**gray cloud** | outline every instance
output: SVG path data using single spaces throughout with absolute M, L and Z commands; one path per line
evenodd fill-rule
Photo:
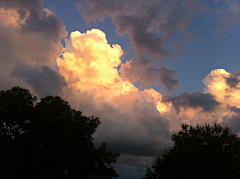
M 140 89 L 148 88 L 149 87 L 153 84 L 157 86 L 161 84 L 161 85 L 169 91 L 173 91 L 176 87 L 180 85 L 179 79 L 177 77 L 176 71 L 173 69 L 168 68 L 170 67 L 161 66 L 157 69 L 147 65 L 130 62 L 129 63 L 123 64 L 122 65 L 120 69 L 121 77 L 126 78 L 132 82 L 136 82 L 141 81 Z
M 155 156 L 165 149 L 169 144 L 171 134 L 169 128 L 168 120 L 158 115 L 156 109 L 152 103 L 146 104 L 143 102 L 137 101 L 129 107 L 129 111 L 122 112 L 117 108 L 115 108 L 111 105 L 106 102 L 102 104 L 103 110 L 95 112 L 96 116 L 99 116 L 102 122 L 97 131 L 94 137 L 97 143 L 103 141 L 104 141 L 108 144 L 108 148 L 113 151 L 117 151 L 124 155 L 152 156 Z M 108 127 L 111 126 L 111 128 Z
M 235 106 L 227 106 L 227 109 L 231 111 L 232 112 L 236 112 L 234 113 L 240 114 L 240 108 L 238 108 Z
M 47 9 L 43 9 L 41 12 L 35 11 L 30 11 L 30 15 L 25 24 L 22 25 L 21 30 L 24 33 L 28 32 L 37 33 L 42 33 L 44 38 L 45 38 L 50 41 L 58 42 L 60 41 L 67 36 L 67 32 L 65 29 L 64 23 L 54 14 L 48 10 Z
M 235 115 L 227 116 L 223 117 L 223 122 L 222 120 L 221 125 L 229 127 L 230 129 L 237 133 L 239 133 L 240 131 L 240 114 Z M 239 107 L 238 109 L 240 110 Z
M 118 160 L 118 162 L 113 166 L 116 167 L 116 171 L 119 173 L 120 177 L 120 179 L 139 179 L 143 177 L 145 175 L 146 165 L 149 167 L 152 166 L 152 162 L 153 162 L 155 157 L 146 157 L 136 156 L 122 155 Z
M 140 0 L 127 1 L 119 0 L 121 1 L 95 0 L 86 0 L 88 7 L 83 6 L 81 13 L 83 13 L 84 17 L 89 20 L 104 20 L 105 15 L 112 18 L 112 20 L 116 26 L 116 31 L 119 36 L 128 35 L 133 46 L 136 56 L 132 59 L 134 64 L 136 62 L 135 68 L 139 65 L 145 65 L 145 69 L 150 69 L 154 71 L 151 73 L 149 72 L 144 74 L 145 78 L 150 80 L 152 84 L 157 86 L 161 83 L 166 89 L 171 90 L 176 87 L 179 83 L 177 79 L 172 80 L 173 73 L 166 69 L 168 67 L 161 67 L 157 69 L 149 66 L 152 61 L 162 61 L 168 57 L 173 57 L 175 53 L 170 49 L 176 47 L 172 45 L 166 48 L 168 44 L 174 37 L 176 41 L 182 41 L 178 37 L 180 33 L 190 36 L 187 30 L 188 25 L 191 19 L 186 11 L 184 7 L 185 5 L 181 3 L 177 6 L 175 0 L 165 1 L 156 1 L 152 0 L 148 1 Z M 122 74 L 127 78 L 132 79 L 133 75 L 142 82 L 142 86 L 149 86 L 149 82 L 146 80 L 142 80 L 143 75 L 139 72 L 143 70 L 135 70 L 134 75 L 123 74 L 127 71 L 122 70 Z M 162 78 L 157 75 L 155 80 L 152 73 L 156 73 L 161 74 Z M 171 79 L 171 83 L 167 83 L 166 79 Z M 176 51 L 180 50 L 179 45 L 178 48 L 174 49 Z M 163 75 L 163 71 L 168 72 Z M 168 78 L 167 75 L 171 75 Z
M 137 53 L 137 58 L 135 58 L 135 61 L 142 62 L 143 59 L 141 58 L 142 54 L 146 53 L 150 56 L 157 56 L 162 59 L 167 58 L 165 57 L 171 56 L 171 52 L 167 51 L 163 49 L 164 45 L 165 45 L 164 38 L 160 36 L 158 36 L 152 32 L 149 32 L 147 29 L 149 28 L 151 21 L 148 19 L 137 18 L 137 17 L 119 15 L 114 17 L 113 20 L 117 22 L 117 32 L 119 35 L 128 34 L 133 45 L 135 50 L 136 55 Z
M 220 103 L 216 101 L 214 96 L 209 93 L 203 93 L 199 91 L 198 92 L 194 92 L 190 93 L 184 92 L 177 95 L 170 96 L 170 95 L 163 96 L 162 101 L 163 102 L 171 102 L 174 108 L 177 112 L 180 112 L 180 109 L 181 107 L 186 108 L 190 107 L 191 108 L 202 108 L 203 111 L 208 112 L 214 111 L 219 104 L 220 106 Z
M 237 73 L 231 73 L 230 77 L 226 77 L 225 80 L 226 78 L 226 83 L 228 84 L 230 88 L 237 88 L 238 83 L 239 85 L 240 79 L 238 77 L 240 76 L 240 72 L 235 72 Z
M 6 9 L 16 9 L 18 14 L 19 14 L 21 19 L 23 19 L 29 11 L 29 15 L 26 20 L 26 23 L 22 24 L 21 23 L 21 28 L 19 30 L 23 33 L 28 33 L 30 32 L 35 33 L 39 33 L 43 34 L 42 38 L 45 38 L 50 41 L 58 42 L 60 41 L 67 36 L 67 32 L 63 23 L 55 14 L 50 11 L 46 9 L 42 9 L 43 0 L 35 0 L 31 1 L 27 0 L 17 0 L 19 1 L 11 0 L 0 0 L 0 4 Z
M 18 9 L 35 10 L 39 10 L 41 9 L 43 4 L 43 0 L 30 0 L 32 1 L 26 0 L 0 0 L 0 5 L 7 9 L 11 9 L 13 8 Z
M 13 71 L 12 70 L 12 75 L 16 77 L 21 78 L 28 84 L 33 87 L 34 90 L 42 97 L 49 95 L 58 95 L 61 90 L 62 87 L 67 85 L 64 78 L 56 71 L 47 66 L 44 66 L 36 65 L 32 67 L 29 65 L 24 64 L 20 63 L 17 63 L 17 64 Z
M 31 64 L 32 66 L 35 64 L 43 65 L 48 65 L 52 66 L 55 62 L 53 61 L 62 54 L 63 48 L 61 40 L 67 36 L 67 32 L 63 23 L 57 16 L 50 11 L 46 9 L 42 9 L 43 0 L 34 0 L 30 1 L 26 0 L 0 0 L 0 7 L 2 10 L 6 10 L 10 12 L 6 17 L 0 15 L 0 42 L 0 60 L 1 64 L 0 68 L 1 74 L 0 72 L 1 89 L 8 88 L 12 86 L 20 85 L 22 86 L 24 85 L 22 81 L 18 79 L 12 77 L 10 73 L 14 68 L 18 59 L 24 59 L 26 64 Z M 23 21 L 17 20 L 17 16 L 9 10 L 15 10 L 19 15 L 21 19 L 26 19 Z M 7 18 L 14 19 L 15 17 L 15 23 L 10 23 L 13 22 Z
M 221 122 L 221 126 L 222 125 L 229 127 L 232 130 L 237 133 L 240 133 L 240 108 L 239 108 L 235 106 L 227 106 L 227 108 L 229 111 L 234 113 L 235 114 L 224 116 L 222 119 L 224 120 Z

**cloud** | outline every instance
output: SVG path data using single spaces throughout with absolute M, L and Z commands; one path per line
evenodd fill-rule
M 234 113 L 240 114 L 240 108 L 238 108 L 234 106 L 228 106 L 228 109 L 232 112 L 236 112 Z
M 240 81 L 240 77 L 238 76 L 240 76 L 240 72 L 236 72 L 234 73 L 230 73 L 232 74 L 228 77 L 226 77 L 226 82 L 229 86 L 231 88 L 239 88 L 236 86 L 240 86 L 238 85 Z
M 172 91 L 178 87 L 180 83 L 175 70 L 173 69 L 168 68 L 170 67 L 161 66 L 157 69 L 152 67 L 151 66 L 142 64 L 134 63 L 131 61 L 127 61 L 126 63 L 121 65 L 120 72 L 122 77 L 127 79 L 134 83 L 140 81 L 141 83 L 140 87 L 138 88 L 143 89 L 148 88 L 153 84 L 155 84 L 155 86 L 161 85 L 167 89 L 168 91 Z
M 0 83 L 0 89 L 5 89 L 17 85 L 29 88 L 40 96 L 52 94 L 59 94 L 70 103 L 72 107 L 81 111 L 86 115 L 97 115 L 102 122 L 94 136 L 96 145 L 99 145 L 103 141 L 107 143 L 110 150 L 120 152 L 122 156 L 117 164 L 123 177 L 131 176 L 130 173 L 136 172 L 142 176 L 144 169 L 143 164 L 148 163 L 155 157 L 172 144 L 170 139 L 171 133 L 177 131 L 180 127 L 180 123 L 188 123 L 194 125 L 198 123 L 209 123 L 218 122 L 231 127 L 238 132 L 240 103 L 239 72 L 229 73 L 222 69 L 213 70 L 203 81 L 206 86 L 203 92 L 181 93 L 177 95 L 164 95 L 151 88 L 151 85 L 160 86 L 170 91 L 175 90 L 180 83 L 175 70 L 161 64 L 168 57 L 175 58 L 178 51 L 190 41 L 197 38 L 194 32 L 188 27 L 195 15 L 204 11 L 205 15 L 210 17 L 208 12 L 214 12 L 214 15 L 223 15 L 219 22 L 229 21 L 233 17 L 238 22 L 238 4 L 233 1 L 227 1 L 227 9 L 219 10 L 223 6 L 213 9 L 206 4 L 196 0 L 176 1 L 134 0 L 130 1 L 116 0 L 86 0 L 88 7 L 82 12 L 87 20 L 104 20 L 105 16 L 110 17 L 116 26 L 116 33 L 121 36 L 128 35 L 136 56 L 122 63 L 121 58 L 123 51 L 119 45 L 109 45 L 105 33 L 97 29 L 93 29 L 84 33 L 76 31 L 71 33 L 70 37 L 65 40 L 65 50 L 60 41 L 68 36 L 63 22 L 54 13 L 47 9 L 42 9 L 42 1 L 12 0 L 0 0 Z M 139 89 L 132 83 L 141 82 Z
M 194 92 L 190 93 L 184 92 L 177 95 L 172 95 L 174 96 L 167 95 L 162 98 L 162 102 L 171 102 L 172 105 L 177 112 L 180 112 L 180 109 L 183 108 L 200 108 L 205 112 L 210 112 L 215 110 L 218 105 L 220 105 L 220 103 L 216 101 L 214 96 L 208 93 L 206 93 L 206 94 L 199 91 L 198 92 Z
M 138 64 L 129 61 L 122 65 L 120 58 L 123 52 L 119 45 L 109 45 L 103 32 L 97 29 L 93 29 L 85 33 L 81 33 L 77 31 L 70 34 L 70 38 L 66 40 L 66 49 L 62 56 L 56 59 L 60 74 L 66 79 L 68 87 L 63 90 L 63 96 L 73 107 L 82 111 L 86 115 L 95 115 L 99 117 L 102 122 L 94 136 L 95 144 L 98 145 L 103 141 L 107 142 L 109 150 L 120 152 L 123 157 L 117 165 L 117 170 L 125 169 L 126 173 L 120 172 L 126 179 L 130 172 L 144 173 L 144 169 L 142 163 L 147 160 L 141 159 L 137 159 L 135 164 L 130 161 L 122 161 L 129 156 L 138 158 L 142 156 L 149 157 L 153 157 L 159 155 L 166 148 L 172 145 L 170 138 L 172 132 L 178 131 L 181 123 L 187 123 L 193 125 L 207 123 L 222 122 L 224 116 L 233 114 L 227 107 L 227 102 L 219 98 L 219 94 L 222 93 L 219 89 L 223 84 L 225 85 L 223 90 L 227 95 L 231 94 L 225 78 L 231 75 L 224 70 L 219 69 L 213 71 L 203 80 L 206 85 L 205 92 L 195 92 L 189 93 L 185 92 L 178 95 L 164 95 L 152 89 L 144 89 L 141 91 L 133 85 L 133 82 L 141 80 L 145 86 L 151 84 L 157 77 L 161 82 L 165 78 L 166 83 L 164 87 L 170 89 L 175 87 L 170 85 L 179 83 L 176 77 L 175 71 L 166 67 L 161 67 L 158 69 L 151 69 L 151 67 L 142 63 Z M 135 72 L 129 74 L 129 71 L 140 70 L 139 74 L 152 73 L 153 79 L 150 78 L 135 76 Z M 119 72 L 117 67 L 121 65 Z M 125 69 L 125 74 L 121 72 Z M 135 65 L 139 65 L 138 69 Z M 167 77 L 163 76 L 167 73 Z M 168 79 L 169 75 L 172 78 Z
M 207 86 L 204 88 L 204 92 L 194 92 L 190 93 L 184 92 L 177 95 L 164 95 L 160 98 L 161 102 L 161 107 L 165 110 L 161 113 L 169 122 L 171 131 L 175 131 L 179 129 L 179 123 L 187 123 L 192 125 L 208 123 L 212 124 L 216 122 L 223 124 L 227 126 L 232 126 L 231 122 L 232 123 L 237 123 L 238 122 L 237 118 L 239 114 L 239 109 L 240 91 L 239 84 L 231 79 L 238 79 L 238 72 L 230 73 L 223 69 L 212 70 L 203 80 L 203 83 Z M 234 130 L 238 130 L 235 126 Z
M 232 0 L 224 1 L 222 0 L 218 3 L 222 5 L 222 7 L 226 7 L 224 8 L 219 8 L 215 9 L 216 14 L 221 16 L 220 17 L 220 18 L 215 20 L 220 24 L 221 28 L 219 29 L 223 32 L 230 29 L 232 26 L 240 22 L 240 2 L 238 1 Z
M 116 33 L 120 36 L 129 36 L 130 41 L 136 55 L 129 63 L 134 64 L 134 68 L 139 68 L 130 73 L 123 69 L 122 74 L 131 81 L 135 81 L 140 79 L 144 79 L 140 71 L 143 71 L 142 68 L 146 69 L 150 69 L 154 71 L 158 71 L 158 67 L 152 66 L 153 62 L 158 65 L 167 58 L 176 58 L 181 54 L 180 52 L 182 48 L 187 47 L 191 41 L 201 38 L 203 38 L 200 34 L 198 37 L 196 32 L 198 28 L 200 33 L 205 31 L 204 27 L 193 27 L 192 24 L 198 17 L 205 18 L 212 22 L 213 22 L 211 28 L 214 29 L 213 35 L 220 34 L 224 31 L 221 26 L 230 28 L 234 24 L 240 21 L 238 10 L 240 6 L 238 2 L 234 1 L 216 1 L 214 7 L 212 2 L 196 0 L 185 0 L 181 1 L 175 0 L 167 0 L 159 1 L 151 0 L 147 1 L 143 0 L 134 0 L 130 1 L 118 0 L 85 0 L 85 3 L 78 4 L 78 9 L 85 19 L 89 21 L 95 20 L 104 21 L 106 17 L 110 17 L 116 28 Z M 167 86 L 165 81 L 161 81 L 164 79 L 160 79 L 158 74 L 155 79 L 152 73 L 145 73 L 144 77 L 151 80 L 152 85 L 158 86 L 160 84 Z M 145 82 L 148 80 L 144 80 L 141 87 L 146 87 L 150 85 Z M 164 76 L 168 79 L 172 79 L 172 75 L 167 77 L 168 73 Z M 171 90 L 173 89 L 169 86 L 165 89 Z M 130 65 L 126 64 L 125 67 Z M 175 82 L 175 87 L 177 86 Z
M 94 137 L 97 144 L 104 141 L 108 144 L 109 148 L 114 151 L 118 151 L 123 154 L 140 155 L 150 155 L 157 154 L 159 150 L 163 150 L 163 146 L 169 145 L 170 137 L 169 123 L 160 113 L 157 107 L 161 94 L 157 92 L 153 89 L 149 90 L 140 91 L 129 81 L 120 75 L 117 68 L 121 63 L 120 58 L 123 52 L 119 45 L 109 45 L 106 39 L 106 35 L 101 31 L 97 29 L 93 29 L 85 33 L 81 33 L 77 31 L 71 33 L 69 39 L 66 39 L 66 49 L 62 56 L 57 59 L 57 64 L 61 75 L 65 77 L 68 87 L 65 91 L 64 98 L 68 100 L 76 108 L 83 111 L 84 114 L 89 115 L 93 114 L 101 118 L 102 123 L 98 129 Z
M 217 101 L 226 105 L 227 106 L 233 106 L 240 107 L 239 103 L 240 97 L 240 90 L 236 81 L 238 80 L 238 72 L 236 73 L 230 73 L 226 71 L 223 69 L 216 69 L 218 70 L 214 70 L 210 73 L 209 73 L 205 79 L 203 79 L 203 83 L 207 86 L 204 88 L 204 92 L 209 93 L 210 93 L 215 96 Z
M 29 32 L 42 34 L 44 38 L 45 38 L 50 41 L 59 42 L 59 41 L 67 36 L 67 32 L 63 23 L 56 15 L 49 10 L 44 8 L 43 10 L 42 8 L 42 4 L 43 4 L 42 0 L 35 0 L 30 2 L 26 0 L 22 0 L 16 1 L 12 0 L 4 1 L 6 0 L 1 0 L 0 2 L 6 11 L 11 11 L 15 10 L 16 16 L 18 16 L 19 20 L 25 19 L 24 23 L 19 24 L 19 26 L 18 30 L 23 33 L 29 33 Z
M 162 36 L 158 36 L 152 32 L 150 32 L 146 29 L 151 25 L 148 23 L 152 22 L 148 19 L 146 19 L 146 23 L 143 19 L 135 17 L 129 16 L 119 15 L 114 17 L 114 21 L 118 22 L 117 23 L 117 33 L 120 35 L 128 34 L 130 38 L 131 43 L 132 43 L 138 58 L 135 58 L 137 62 L 143 60 L 140 58 L 142 54 L 146 53 L 151 56 L 157 56 L 162 59 L 163 59 L 170 56 L 172 52 L 169 52 L 163 49 L 165 43 Z
M 20 9 L 33 10 L 39 10 L 41 9 L 43 4 L 43 0 L 36 0 L 32 1 L 24 0 L 16 0 L 18 1 L 12 0 L 0 0 L 0 5 L 7 9 L 7 10 L 10 9 L 14 8 L 15 9 L 22 10 Z
M 152 62 L 157 61 L 161 62 L 168 57 L 174 57 L 173 51 L 169 49 L 175 46 L 166 47 L 174 37 L 176 41 L 181 40 L 177 35 L 181 33 L 190 36 L 186 29 L 190 21 L 190 18 L 187 12 L 183 9 L 184 3 L 177 7 L 175 1 L 142 1 L 144 0 L 136 1 L 109 1 L 101 0 L 97 1 L 93 0 L 87 0 L 86 2 L 88 6 L 87 8 L 83 7 L 81 12 L 87 20 L 104 20 L 105 15 L 111 17 L 113 22 L 116 26 L 116 31 L 119 36 L 128 35 L 133 46 L 136 56 L 133 58 L 131 64 L 136 63 L 135 67 L 138 68 L 140 64 L 141 68 L 149 69 Z M 156 86 L 160 84 L 164 85 L 170 91 L 175 87 L 177 86 L 178 80 L 174 78 L 174 84 L 167 84 L 165 79 L 171 79 L 172 83 L 172 73 L 166 73 L 164 78 L 159 78 L 158 74 L 154 80 L 154 76 L 149 73 L 145 73 L 146 79 L 151 79 L 151 83 Z M 127 78 L 128 77 L 132 82 L 132 76 L 136 79 L 142 79 L 141 69 L 137 69 L 132 75 L 125 74 L 126 70 L 122 70 L 122 74 Z M 158 71 L 162 71 L 151 66 L 151 70 Z M 150 85 L 148 84 L 142 83 L 145 87 Z M 166 69 L 168 67 L 160 67 L 160 69 Z
M 153 162 L 155 157 L 147 157 L 124 155 L 119 158 L 117 163 L 115 164 L 116 170 L 119 174 L 121 179 L 126 179 L 141 178 L 145 175 L 146 165 L 149 167 L 152 166 L 152 162 Z
M 239 133 L 240 131 L 240 126 L 239 128 L 240 124 L 240 115 L 232 115 L 232 116 L 228 118 L 226 117 L 224 117 L 222 123 L 221 121 L 221 125 L 229 127 L 230 129 L 237 133 Z
M 39 0 L 29 2 L 25 0 L 21 0 L 17 1 L 11 0 L 6 1 L 2 0 L 0 2 L 0 42 L 1 40 L 0 49 L 0 59 L 1 63 L 0 70 L 0 84 L 1 84 L 0 88 L 3 89 L 18 85 L 29 88 L 29 86 L 22 80 L 11 75 L 11 71 L 13 71 L 18 60 L 23 60 L 27 64 L 32 66 L 37 65 L 50 66 L 54 66 L 54 59 L 61 55 L 63 50 L 63 47 L 60 41 L 67 36 L 67 32 L 63 23 L 57 16 L 47 9 L 42 9 L 42 1 L 37 1 Z
M 29 65 L 18 62 L 12 72 L 12 75 L 16 77 L 21 78 L 34 89 L 34 91 L 38 93 L 40 97 L 44 97 L 50 95 L 59 95 L 62 87 L 67 85 L 64 78 L 56 71 L 47 66 L 34 65 L 33 67 Z
M 39 13 L 38 11 L 30 11 L 30 13 L 28 19 L 27 18 L 26 23 L 21 25 L 21 29 L 22 33 L 30 32 L 35 33 L 39 33 L 43 35 L 48 41 L 59 42 L 59 41 L 67 36 L 67 31 L 66 33 L 65 27 L 62 21 L 53 13 L 50 10 L 46 9 L 41 9 L 43 10 Z
M 239 134 L 240 134 L 240 108 L 238 108 L 235 106 L 227 106 L 227 109 L 231 112 L 225 116 L 223 116 L 222 120 L 221 125 L 229 127 L 230 129 Z

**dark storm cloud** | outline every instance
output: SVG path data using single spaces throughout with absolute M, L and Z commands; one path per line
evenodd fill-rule
M 98 146 L 103 140 L 107 143 L 108 147 L 111 151 L 115 151 L 120 153 L 124 155 L 147 156 L 155 156 L 162 152 L 165 148 L 172 144 L 170 137 L 171 136 L 169 123 L 167 119 L 163 117 L 159 116 L 158 111 L 154 108 L 154 104 L 145 102 L 135 101 L 135 103 L 128 107 L 129 111 L 123 113 L 118 109 L 107 103 L 102 104 L 102 111 L 96 111 L 95 115 L 100 117 L 102 123 L 94 135 L 95 142 Z M 111 128 L 108 127 L 111 126 Z
M 23 8 L 27 10 L 37 10 L 37 11 L 41 9 L 43 4 L 43 0 L 0 0 L 0 5 L 4 7 L 5 8 L 9 9 L 13 8 L 21 10 L 23 10 Z
M 240 108 L 239 108 L 235 106 L 227 106 L 227 108 L 229 111 L 234 113 L 235 114 L 224 116 L 222 119 L 224 120 L 220 123 L 223 125 L 228 127 L 235 132 L 238 133 L 240 132 Z
M 235 72 L 237 73 L 231 73 L 230 77 L 226 77 L 225 80 L 226 78 L 226 83 L 228 84 L 230 88 L 237 88 L 237 84 L 238 85 L 240 81 L 239 76 L 240 76 L 240 72 Z
M 112 151 L 116 151 L 120 153 L 121 154 L 126 155 L 124 154 L 135 156 L 149 156 L 151 157 L 156 156 L 161 153 L 168 147 L 169 147 L 169 143 L 165 144 L 157 144 L 157 142 L 147 142 L 140 144 L 142 143 L 131 141 L 127 141 L 127 138 L 125 142 L 121 141 L 117 141 L 119 140 L 113 141 L 109 141 L 105 139 L 105 141 L 108 145 L 108 149 Z M 167 138 L 170 139 L 170 136 Z
M 48 95 L 56 95 L 60 92 L 62 87 L 67 85 L 64 78 L 56 71 L 51 69 L 50 67 L 46 66 L 34 65 L 36 66 L 32 67 L 29 65 L 23 64 L 19 62 L 16 66 L 12 72 L 12 75 L 16 77 L 21 78 L 28 84 L 33 87 L 33 89 L 41 96 L 39 97 L 44 97 Z
M 232 112 L 236 112 L 234 113 L 240 114 L 240 108 L 238 108 L 235 106 L 229 106 L 226 108 Z
M 220 106 L 220 103 L 216 101 L 214 96 L 209 93 L 203 93 L 199 91 L 198 92 L 194 92 L 190 93 L 184 92 L 177 95 L 170 96 L 170 95 L 163 96 L 162 101 L 163 102 L 171 102 L 174 108 L 177 112 L 180 112 L 180 108 L 182 107 L 186 109 L 186 108 L 190 107 L 191 108 L 202 108 L 203 111 L 208 112 L 214 111 L 219 104 Z
M 238 115 L 231 115 L 230 117 L 228 116 L 223 117 L 223 122 L 222 120 L 221 125 L 229 127 L 230 129 L 237 133 L 239 133 L 240 131 L 240 114 L 236 114 Z
M 150 66 L 149 65 L 139 64 L 131 62 L 127 62 L 126 64 L 122 64 L 120 71 L 121 72 L 121 76 L 128 79 L 132 82 L 142 81 L 141 82 L 140 88 L 142 89 L 147 88 L 154 84 L 157 86 L 161 84 L 161 85 L 169 91 L 172 91 L 176 89 L 176 87 L 180 85 L 179 79 L 177 77 L 176 71 L 173 69 L 168 68 L 170 67 L 161 66 L 157 69 Z
M 153 117 L 149 115 L 145 118 L 141 118 L 137 119 L 140 123 L 139 129 L 135 129 L 134 127 L 131 127 L 132 132 L 128 131 L 122 130 L 122 134 L 118 134 L 118 138 L 114 133 L 104 137 L 104 141 L 108 144 L 108 149 L 112 151 L 117 151 L 123 155 L 142 156 L 157 156 L 158 154 L 163 152 L 165 148 L 169 147 L 172 143 L 170 139 L 171 134 L 169 130 L 169 124 L 165 122 L 166 119 L 159 117 Z M 110 126 L 114 128 L 119 128 L 119 122 L 112 122 L 108 121 L 108 127 Z M 143 132 L 146 131 L 148 136 L 141 137 Z M 106 128 L 104 133 L 108 133 Z M 128 132 L 131 136 L 127 134 Z M 103 135 L 105 134 L 100 134 Z

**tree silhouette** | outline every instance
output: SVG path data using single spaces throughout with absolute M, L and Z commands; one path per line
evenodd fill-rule
M 148 167 L 144 179 L 164 179 L 183 178 L 188 179 L 192 178 L 197 179 L 227 179 L 240 178 L 240 138 L 227 127 L 224 128 L 217 124 L 211 126 L 207 124 L 203 125 L 198 125 L 194 127 L 184 124 L 182 127 L 181 131 L 172 135 L 172 139 L 174 142 L 174 146 L 170 148 L 163 153 L 161 157 L 158 156 L 155 160 L 152 167 L 153 171 Z
M 37 101 L 37 97 L 30 94 L 28 90 L 13 86 L 12 90 L 0 91 L 0 178 L 6 179 L 19 178 L 44 179 L 70 179 L 87 178 L 92 179 L 99 178 L 110 179 L 118 176 L 111 164 L 116 162 L 119 154 L 106 151 L 106 145 L 104 142 L 99 148 L 95 148 L 92 136 L 100 124 L 99 118 L 93 116 L 87 117 L 82 115 L 82 113 L 71 108 L 67 102 L 57 96 L 48 96 Z

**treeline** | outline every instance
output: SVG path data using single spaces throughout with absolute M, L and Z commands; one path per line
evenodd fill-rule
M 110 179 L 119 177 L 112 165 L 117 162 L 120 153 L 115 153 L 106 150 L 106 144 L 104 143 L 98 148 L 95 147 L 93 141 L 93 135 L 100 123 L 99 118 L 93 116 L 87 117 L 81 114 L 83 113 L 72 109 L 69 104 L 58 96 L 48 96 L 39 100 L 26 89 L 14 86 L 11 90 L 0 91 L 0 178 L 7 179 L 19 178 L 34 179 Z M 240 178 L 240 138 L 228 128 L 216 124 L 212 126 L 207 124 L 194 127 L 184 124 L 179 132 L 172 135 L 174 146 L 166 150 L 160 157 L 158 156 L 153 163 L 152 168 L 146 168 L 146 173 L 144 179 L 165 179 L 186 178 L 225 179 Z

